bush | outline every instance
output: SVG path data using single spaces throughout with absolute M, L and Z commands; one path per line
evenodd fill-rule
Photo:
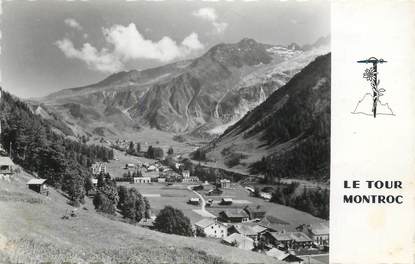
M 97 192 L 95 196 L 94 197 L 93 202 L 94 206 L 97 211 L 102 212 L 109 214 L 115 214 L 115 209 L 114 205 L 110 199 L 104 194 L 101 192 Z
M 148 216 L 147 212 L 150 206 L 148 202 L 135 188 L 131 188 L 127 190 L 126 188 L 122 186 L 118 189 L 118 193 L 120 198 L 118 205 L 119 210 L 120 208 L 122 216 L 125 218 L 131 219 L 134 222 L 139 222 L 143 218 Z
M 155 229 L 161 232 L 171 234 L 175 234 L 185 236 L 192 236 L 193 234 L 191 224 L 189 218 L 184 216 L 183 212 L 170 206 L 167 206 L 161 210 L 158 215 L 154 223 Z
M 240 161 L 245 158 L 246 158 L 246 155 L 236 153 L 233 153 L 224 164 L 231 168 L 240 164 Z

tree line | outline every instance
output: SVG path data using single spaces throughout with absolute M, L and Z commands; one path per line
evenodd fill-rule
M 47 179 L 47 183 L 66 192 L 75 206 L 83 202 L 88 184 L 92 176 L 88 167 L 93 163 L 97 161 L 107 161 L 113 158 L 113 150 L 104 147 L 93 145 L 87 145 L 67 138 L 54 132 L 50 124 L 38 115 L 34 114 L 29 106 L 25 103 L 15 98 L 6 92 L 3 91 L 0 106 L 0 120 L 2 127 L 2 131 L 0 141 L 5 148 L 9 153 L 13 161 L 21 166 L 26 170 L 36 175 L 41 178 Z
M 279 183 L 274 191 L 273 191 L 271 200 L 269 201 L 294 208 L 311 214 L 317 217 L 325 219 L 329 219 L 329 190 L 325 189 L 317 188 L 318 189 L 304 188 L 301 193 L 302 194 L 298 194 L 299 182 L 293 182 L 289 184 Z
M 164 155 L 164 152 L 162 148 L 158 147 L 154 147 L 151 145 L 148 147 L 146 152 L 142 151 L 141 145 L 138 141 L 138 143 L 134 143 L 133 141 L 130 141 L 126 150 L 126 153 L 131 155 L 140 156 L 144 156 L 151 159 L 163 159 Z M 174 151 L 172 147 L 170 147 L 167 152 L 168 155 L 173 155 Z

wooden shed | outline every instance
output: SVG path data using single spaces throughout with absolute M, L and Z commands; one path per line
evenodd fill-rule
M 27 184 L 29 188 L 30 189 L 41 194 L 47 195 L 49 194 L 47 185 L 46 184 L 46 179 L 32 179 L 28 181 Z

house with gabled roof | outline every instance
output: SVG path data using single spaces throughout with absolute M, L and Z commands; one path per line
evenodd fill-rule
M 240 223 L 248 221 L 249 218 L 247 213 L 242 209 L 226 209 L 228 210 L 221 211 L 219 214 L 219 218 L 222 222 L 233 223 Z
M 28 188 L 32 190 L 41 194 L 43 194 L 48 195 L 49 193 L 48 188 L 46 184 L 47 179 L 32 179 L 27 182 Z
M 222 241 L 225 245 L 228 245 L 236 247 L 242 249 L 246 250 L 250 250 L 254 249 L 254 240 L 248 237 L 242 235 L 238 233 L 234 233 L 224 238 Z
M 304 224 L 297 227 L 296 230 L 300 231 L 306 234 L 312 239 L 314 243 L 321 246 L 325 246 L 329 245 L 329 223 L 327 222 L 322 222 L 320 223 L 315 223 L 306 225 Z
M 287 228 L 290 224 L 287 222 L 271 215 L 266 215 L 259 223 L 258 221 L 258 225 L 262 226 L 270 230 L 270 231 L 279 232 L 286 230 Z
M 296 249 L 297 248 L 311 247 L 313 243 L 313 240 L 305 234 L 302 232 L 290 232 L 289 234 L 293 239 L 293 244 L 292 248 Z
M 268 251 L 265 252 L 266 255 L 273 257 L 281 261 L 283 261 L 289 263 L 296 263 L 300 264 L 303 263 L 303 259 L 300 258 L 294 255 L 281 250 L 275 249 L 277 248 L 273 248 Z
M 264 217 L 266 213 L 266 211 L 261 205 L 251 206 L 253 205 L 249 205 L 245 207 L 244 210 L 248 213 L 249 217 L 250 220 L 259 219 L 265 218 Z
M 220 238 L 224 238 L 229 235 L 228 234 L 228 227 L 224 224 L 220 222 L 215 219 L 209 218 L 205 218 L 195 223 L 195 226 L 197 234 L 202 234 L 208 237 Z
M 252 238 L 254 241 L 258 241 L 261 236 L 261 235 L 265 233 L 267 229 L 256 224 L 256 223 L 251 222 L 247 222 L 245 223 L 235 224 L 229 227 L 228 232 L 229 234 L 238 233 L 245 236 Z

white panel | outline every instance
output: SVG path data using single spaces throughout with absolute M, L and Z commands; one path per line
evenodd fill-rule
M 414 143 L 415 139 L 415 37 L 415 1 L 334 1 L 332 5 L 332 122 L 331 175 L 331 219 L 330 228 L 331 242 L 330 263 L 413 263 L 414 211 L 413 195 L 414 191 L 415 159 Z M 380 86 L 386 89 L 385 95 L 381 97 L 383 103 L 387 102 L 394 111 L 395 116 L 368 116 L 351 113 L 364 94 L 371 91 L 369 84 L 362 76 L 364 71 L 369 65 L 355 63 L 357 60 L 366 59 L 373 56 L 389 61 L 378 66 Z M 403 205 L 367 204 L 343 204 L 343 194 L 404 194 L 404 201 Z M 403 190 L 368 190 L 365 180 L 403 180 Z M 361 188 L 356 190 L 344 190 L 343 185 L 344 180 L 361 180 Z

